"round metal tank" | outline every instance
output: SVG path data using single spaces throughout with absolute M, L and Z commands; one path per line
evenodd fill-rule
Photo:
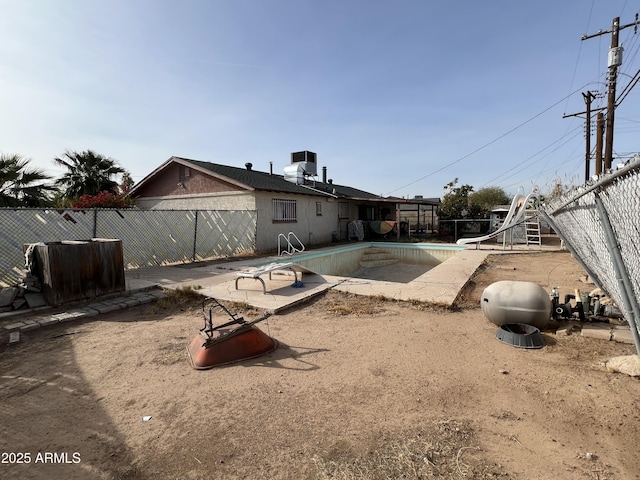
M 481 298 L 481 308 L 484 315 L 493 323 L 499 326 L 507 324 L 519 323 L 533 326 L 542 329 L 546 326 L 552 316 L 552 304 L 549 294 L 539 285 L 531 282 L 513 281 L 498 281 L 485 288 Z

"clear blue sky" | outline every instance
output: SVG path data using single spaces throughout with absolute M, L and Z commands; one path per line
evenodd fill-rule
M 581 35 L 610 29 L 613 17 L 620 16 L 622 25 L 633 22 L 640 7 L 638 0 L 461 0 L 457 1 L 393 0 L 0 0 L 0 152 L 21 154 L 54 177 L 64 173 L 51 160 L 67 151 L 92 150 L 116 160 L 139 181 L 173 155 L 242 167 L 252 161 L 254 169 L 282 173 L 293 151 L 313 150 L 333 181 L 382 195 L 438 197 L 452 178 L 475 187 L 500 186 L 511 194 L 535 184 L 545 191 L 554 178 L 581 183 L 584 178 L 584 119 L 562 117 L 585 109 L 582 91 L 606 92 L 607 53 L 612 36 L 608 34 L 581 42 Z M 624 158 L 640 150 L 640 86 L 635 86 L 616 111 L 614 153 Z M 619 93 L 640 68 L 640 33 L 629 27 L 619 33 L 625 52 L 618 87 Z M 593 108 L 606 105 L 606 97 L 594 101 Z

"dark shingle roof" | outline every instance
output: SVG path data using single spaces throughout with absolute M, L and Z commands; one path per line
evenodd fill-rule
M 188 159 L 180 157 L 173 157 L 173 158 L 186 162 L 257 190 L 275 191 L 309 195 L 337 195 L 338 197 L 368 199 L 379 199 L 379 196 L 354 188 L 341 185 L 325 183 L 311 180 L 306 182 L 304 186 L 295 184 L 284 179 L 283 175 L 272 174 L 265 172 L 195 160 Z

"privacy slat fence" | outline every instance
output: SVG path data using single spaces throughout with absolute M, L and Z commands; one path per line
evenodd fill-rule
M 640 154 L 614 171 L 603 175 L 591 184 L 586 185 L 550 202 L 544 209 L 543 214 L 557 233 L 564 239 L 566 245 L 599 287 L 603 289 L 615 302 L 630 325 L 638 353 L 640 352 Z
M 122 240 L 125 268 L 183 263 L 255 252 L 257 211 L 153 210 L 126 209 L 122 210 L 102 209 L 75 210 L 69 209 L 18 209 L 0 208 L 0 286 L 12 285 L 19 281 L 24 267 L 23 245 L 30 243 L 44 243 L 68 240 L 87 240 L 91 238 L 113 238 Z

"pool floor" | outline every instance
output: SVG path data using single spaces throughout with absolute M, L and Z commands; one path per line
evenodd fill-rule
M 383 281 L 401 283 L 409 283 L 414 280 L 423 275 L 434 267 L 434 265 L 403 263 L 405 262 L 400 262 L 387 266 L 369 267 L 363 267 L 352 273 L 349 277 L 379 281 Z

